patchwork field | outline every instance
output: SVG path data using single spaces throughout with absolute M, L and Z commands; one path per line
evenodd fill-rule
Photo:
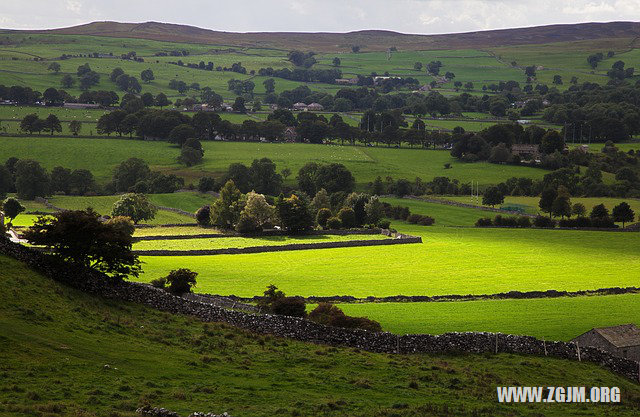
M 189 168 L 180 165 L 176 160 L 180 149 L 165 142 L 144 141 L 125 139 L 100 139 L 31 137 L 25 138 L 0 137 L 0 161 L 12 157 L 36 159 L 48 170 L 60 165 L 72 169 L 82 168 L 91 170 L 98 181 L 103 184 L 111 179 L 113 170 L 118 164 L 134 155 L 143 158 L 152 169 L 184 176 L 188 182 L 197 183 L 198 178 L 205 175 L 220 175 L 231 163 L 240 162 L 249 165 L 254 158 L 268 157 L 276 163 L 278 170 L 289 168 L 294 174 L 307 162 L 332 163 L 343 163 L 353 174 L 360 190 L 378 176 L 413 179 L 418 176 L 428 181 L 437 176 L 445 176 L 465 182 L 479 181 L 481 185 L 494 184 L 514 176 L 541 178 L 548 172 L 542 169 L 519 166 L 491 164 L 487 162 L 467 163 L 460 162 L 451 156 L 448 151 L 375 147 L 278 143 L 228 142 L 203 142 L 205 153 L 202 164 Z M 294 184 L 295 174 L 287 179 L 289 184 Z M 444 169 L 444 163 L 451 163 L 451 169 Z M 70 158 L 80 153 L 84 158 Z
M 386 247 L 347 248 L 246 255 L 221 255 L 209 257 L 142 257 L 144 273 L 140 278 L 146 282 L 165 275 L 177 265 L 200 272 L 197 291 L 226 295 L 251 296 L 261 294 L 267 285 L 274 284 L 290 295 L 316 296 L 350 295 L 360 297 L 372 296 L 411 295 L 485 294 L 513 291 L 558 290 L 579 290 L 618 286 L 635 286 L 640 269 L 640 250 L 635 233 L 627 233 L 518 229 L 507 230 L 410 226 L 394 223 L 400 231 L 421 236 L 424 243 Z
M 562 340 L 567 341 L 595 327 L 603 327 L 626 323 L 636 323 L 640 321 L 640 295 L 636 294 L 603 296 L 587 296 L 517 300 L 513 299 L 454 302 L 373 303 L 339 304 L 340 308 L 347 314 L 357 316 L 365 316 L 380 322 L 385 330 L 400 334 L 421 333 L 439 334 L 451 331 L 482 331 L 529 335 L 548 340 Z

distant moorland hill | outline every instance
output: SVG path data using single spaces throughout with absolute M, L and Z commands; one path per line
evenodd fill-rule
M 355 44 L 366 51 L 378 51 L 393 47 L 409 50 L 485 48 L 504 46 L 601 39 L 624 38 L 631 40 L 640 36 L 640 22 L 621 22 L 568 24 L 438 35 L 427 35 L 405 34 L 390 31 L 370 30 L 342 33 L 305 33 L 269 32 L 237 33 L 217 31 L 190 26 L 155 22 L 137 23 L 97 22 L 66 28 L 30 32 L 37 33 L 103 36 L 123 38 L 135 38 L 165 41 L 242 46 L 294 49 L 311 49 L 324 52 L 350 50 Z

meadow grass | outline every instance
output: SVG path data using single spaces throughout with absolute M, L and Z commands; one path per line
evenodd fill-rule
M 385 197 L 380 200 L 395 206 L 408 207 L 412 213 L 427 215 L 435 219 L 435 226 L 472 226 L 481 217 L 485 217 L 491 213 L 479 209 L 473 208 L 460 207 L 438 203 L 434 203 L 412 199 Z
M 383 235 L 311 235 L 307 236 L 277 236 L 243 237 L 205 238 L 183 239 L 153 240 L 141 241 L 134 244 L 133 250 L 200 250 L 230 248 L 243 248 L 261 246 L 278 246 L 292 244 L 302 244 L 332 242 L 342 242 L 358 240 L 371 240 L 388 239 Z M 208 233 L 204 229 L 201 233 Z
M 215 323 L 203 323 L 191 317 L 172 315 L 133 304 L 91 296 L 61 285 L 39 275 L 15 260 L 0 256 L 0 317 L 0 414 L 9 417 L 32 415 L 87 415 L 133 417 L 138 406 L 148 403 L 187 415 L 195 410 L 253 417 L 264 417 L 283 414 L 304 417 L 323 415 L 391 415 L 398 412 L 422 415 L 428 410 L 457 414 L 471 412 L 480 416 L 511 415 L 515 412 L 539 412 L 549 416 L 584 415 L 584 410 L 561 404 L 499 405 L 495 400 L 495 386 L 510 383 L 527 386 L 551 385 L 564 386 L 597 385 L 621 387 L 623 403 L 615 406 L 616 416 L 635 415 L 640 390 L 637 385 L 594 364 L 531 356 L 499 355 L 399 355 L 374 354 L 352 349 L 331 348 L 253 334 Z M 604 405 L 593 409 L 595 414 L 609 414 L 614 409 Z M 462 388 L 468 395 L 459 396 Z
M 257 254 L 171 257 L 142 257 L 144 273 L 139 280 L 147 282 L 166 274 L 178 265 L 199 272 L 197 291 L 225 295 L 254 296 L 262 293 L 267 285 L 274 284 L 290 295 L 317 296 L 351 295 L 356 297 L 403 295 L 489 294 L 509 291 L 566 290 L 571 291 L 609 287 L 638 286 L 637 278 L 640 272 L 640 247 L 636 233 L 522 229 L 490 229 L 412 226 L 394 221 L 393 226 L 404 232 L 422 237 L 424 243 L 381 247 L 342 248 Z
M 559 298 L 490 300 L 455 302 L 363 303 L 338 305 L 346 314 L 357 316 L 366 316 L 381 323 L 384 330 L 400 334 L 421 333 L 439 334 L 449 332 L 481 331 L 514 334 L 529 335 L 548 340 L 560 340 L 567 341 L 595 327 L 602 327 L 630 323 L 640 323 L 640 294 L 625 294 L 623 295 L 563 297 Z
M 357 188 L 363 189 L 378 176 L 413 179 L 418 176 L 426 180 L 439 176 L 445 176 L 465 182 L 479 181 L 481 185 L 495 184 L 513 176 L 539 179 L 549 172 L 542 169 L 520 166 L 491 164 L 487 162 L 467 163 L 461 162 L 451 156 L 448 151 L 375 147 L 278 143 L 234 142 L 211 141 L 203 142 L 205 153 L 202 164 L 187 168 L 177 162 L 178 148 L 166 142 L 133 140 L 124 138 L 98 139 L 59 137 L 0 137 L 0 161 L 12 157 L 36 159 L 49 170 L 56 166 L 62 166 L 73 169 L 90 169 L 98 181 L 103 184 L 111 179 L 114 168 L 129 157 L 136 156 L 145 160 L 152 169 L 183 176 L 189 182 L 196 184 L 199 177 L 207 175 L 221 175 L 231 163 L 238 162 L 249 164 L 255 159 L 266 157 L 272 159 L 280 171 L 288 167 L 294 174 L 307 162 L 330 163 L 341 163 L 351 170 L 356 180 Z M 295 184 L 295 174 L 287 180 L 290 185 Z M 450 169 L 443 168 L 445 163 L 452 164 Z M 84 155 L 78 159 L 72 155 Z
M 571 204 L 582 203 L 585 207 L 588 215 L 591 210 L 595 205 L 604 204 L 610 213 L 615 206 L 622 202 L 627 202 L 636 213 L 640 215 L 640 200 L 632 198 L 593 197 L 571 197 Z M 515 207 L 523 209 L 527 214 L 536 214 L 549 215 L 542 213 L 538 205 L 540 198 L 528 196 L 506 196 L 504 202 L 500 207 Z M 469 204 L 482 205 L 482 198 L 476 199 L 469 196 L 445 196 L 441 197 L 435 197 L 439 199 Z M 490 216 L 494 213 L 485 213 L 484 217 Z

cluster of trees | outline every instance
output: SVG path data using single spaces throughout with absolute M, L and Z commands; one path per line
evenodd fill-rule
M 184 179 L 180 178 L 173 174 L 166 175 L 155 171 L 151 171 L 147 163 L 141 159 L 133 157 L 128 159 L 117 166 L 114 171 L 112 182 L 105 186 L 105 192 L 111 194 L 118 192 L 132 192 L 140 194 L 171 193 L 176 191 L 184 187 Z
M 306 82 L 318 82 L 334 84 L 336 79 L 342 78 L 342 71 L 337 68 L 323 69 L 313 69 L 306 67 L 290 69 L 289 68 L 273 69 L 271 66 L 266 68 L 260 68 L 257 73 L 257 75 L 280 78 L 293 81 Z
M 96 85 L 100 83 L 100 75 L 96 72 L 92 70 L 88 63 L 85 63 L 77 68 L 76 74 L 79 82 L 79 87 L 83 90 L 87 90 Z M 72 87 L 75 83 L 71 75 L 67 74 L 62 78 L 61 82 L 63 87 L 68 88 Z
M 46 119 L 42 119 L 35 113 L 24 116 L 20 123 L 20 129 L 24 132 L 31 134 L 36 133 L 40 133 L 43 131 L 47 131 L 52 135 L 56 132 L 62 132 L 62 126 L 60 120 L 55 114 L 50 114 Z
M 287 56 L 288 60 L 296 66 L 301 67 L 309 68 L 313 66 L 317 62 L 315 58 L 315 52 L 290 51 Z
M 354 228 L 368 225 L 379 226 L 384 214 L 383 205 L 376 196 L 338 191 L 330 194 L 323 188 L 312 194 L 299 191 L 290 191 L 287 197 L 283 194 L 276 198 L 252 191 L 245 194 L 240 191 L 232 179 L 229 179 L 220 190 L 220 197 L 212 205 L 203 207 L 195 214 L 198 221 L 202 226 L 213 225 L 225 229 L 233 229 L 241 233 L 254 233 L 277 226 L 291 233 L 301 233 L 316 226 L 329 229 Z M 312 200 L 308 195 L 314 195 Z
M 142 88 L 137 78 L 129 75 L 125 73 L 123 69 L 118 67 L 113 69 L 110 75 L 110 80 L 113 82 L 123 91 L 134 94 L 139 94 Z M 153 72 L 150 70 L 146 70 L 141 74 L 145 74 L 145 81 L 149 82 L 154 79 Z

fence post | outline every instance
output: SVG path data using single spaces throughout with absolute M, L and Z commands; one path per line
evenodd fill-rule
M 578 361 L 581 361 L 581 357 L 580 352 L 579 344 L 580 343 L 576 342 L 576 347 L 577 351 Z
M 546 342 L 543 336 L 543 341 L 544 353 L 546 357 L 547 355 L 547 353 Z

